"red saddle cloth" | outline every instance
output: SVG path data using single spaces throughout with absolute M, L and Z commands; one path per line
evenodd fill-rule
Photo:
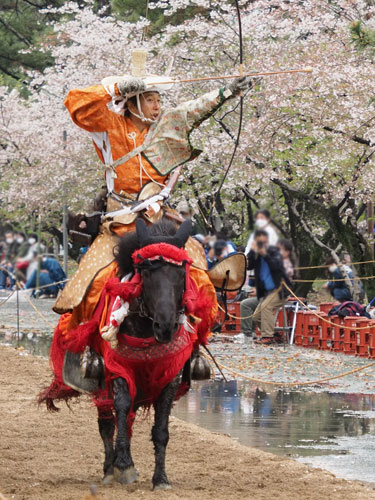
M 160 252 L 165 258 L 178 262 L 185 259 L 183 263 L 186 267 L 185 291 L 181 305 L 185 308 L 185 313 L 195 315 L 200 319 L 193 333 L 188 332 L 182 324 L 174 334 L 171 342 L 159 345 L 154 338 L 141 339 L 118 333 L 118 345 L 115 349 L 100 336 L 100 328 L 108 323 L 112 305 L 117 295 L 128 302 L 142 294 L 142 280 L 137 272 L 129 282 L 121 283 L 117 277 L 109 279 L 104 289 L 92 319 L 72 330 L 67 329 L 71 315 L 67 313 L 62 316 L 56 328 L 50 354 L 50 360 L 55 376 L 54 382 L 39 397 L 39 402 L 46 401 L 50 409 L 54 409 L 53 400 L 67 400 L 80 394 L 65 385 L 62 378 L 62 372 L 65 353 L 67 350 L 77 353 L 83 352 L 88 345 L 104 357 L 106 388 L 92 395 L 99 411 L 107 412 L 113 409 L 113 397 L 112 382 L 114 378 L 122 377 L 126 380 L 132 401 L 138 406 L 149 406 L 155 403 L 164 387 L 174 379 L 189 359 L 193 350 L 194 344 L 206 344 L 210 329 L 210 317 L 208 313 L 213 307 L 213 299 L 205 293 L 204 289 L 198 289 L 189 272 L 190 262 L 182 249 L 170 249 L 171 245 L 160 244 L 146 246 L 132 257 L 137 261 L 140 257 L 151 259 Z M 181 397 L 188 389 L 188 385 L 182 382 L 175 398 Z M 128 420 L 129 432 L 135 415 L 132 407 Z

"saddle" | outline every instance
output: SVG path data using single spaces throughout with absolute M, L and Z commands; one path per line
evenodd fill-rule
M 92 213 L 88 214 L 79 213 L 77 214 L 69 213 L 67 225 L 69 235 L 72 241 L 84 246 L 89 246 L 99 233 L 102 222 L 112 222 L 127 225 L 135 221 L 140 214 L 144 218 L 151 223 L 159 222 L 164 216 L 180 223 L 183 221 L 173 209 L 167 205 L 161 207 L 157 214 L 154 209 L 150 208 L 146 211 L 117 215 L 116 212 L 126 208 L 132 208 L 138 203 L 146 200 L 160 193 L 162 187 L 150 181 L 141 188 L 137 195 L 128 193 L 125 190 L 118 193 L 113 192 L 108 194 L 106 190 L 101 191 L 94 201 Z

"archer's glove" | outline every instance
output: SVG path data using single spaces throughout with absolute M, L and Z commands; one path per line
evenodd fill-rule
M 228 87 L 232 94 L 232 96 L 235 96 L 239 94 L 244 91 L 251 89 L 253 85 L 252 78 L 243 76 L 235 79 Z
M 141 93 L 146 91 L 146 85 L 142 79 L 134 77 L 127 77 L 117 83 L 118 90 L 123 97 L 125 97 L 129 94 L 134 94 Z

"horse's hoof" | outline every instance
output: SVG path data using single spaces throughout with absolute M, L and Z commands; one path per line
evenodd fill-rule
M 172 488 L 171 484 L 169 483 L 161 483 L 153 486 L 153 491 L 164 490 L 168 490 Z
M 102 480 L 102 485 L 112 485 L 114 480 L 114 475 L 112 474 L 108 474 L 104 476 Z
M 114 479 L 118 482 L 122 484 L 130 484 L 136 481 L 137 481 L 138 475 L 136 469 L 132 466 L 126 469 L 122 470 L 121 470 L 115 467 L 114 470 Z

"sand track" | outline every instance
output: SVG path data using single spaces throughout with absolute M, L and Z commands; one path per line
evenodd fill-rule
M 43 408 L 38 410 L 35 400 L 37 393 L 50 382 L 50 371 L 46 360 L 29 356 L 22 356 L 14 349 L 0 346 L 0 491 L 7 499 L 26 500 L 81 500 L 87 494 L 89 485 L 93 483 L 100 484 L 103 458 L 102 444 L 97 430 L 96 411 L 85 397 L 74 403 L 70 412 L 63 404 L 60 414 L 51 415 Z M 284 500 L 294 499 L 375 499 L 375 492 L 357 483 L 338 479 L 328 472 L 313 469 L 291 460 L 242 446 L 225 436 L 214 434 L 173 418 L 170 425 L 171 434 L 167 457 L 167 470 L 174 489 L 166 492 L 150 492 L 153 463 L 153 449 L 150 439 L 151 419 L 140 418 L 134 426 L 133 459 L 140 474 L 138 483 L 128 486 L 117 485 L 98 488 L 101 500 L 144 499 L 173 499 L 226 500 L 247 498 L 267 500 L 274 498 Z

